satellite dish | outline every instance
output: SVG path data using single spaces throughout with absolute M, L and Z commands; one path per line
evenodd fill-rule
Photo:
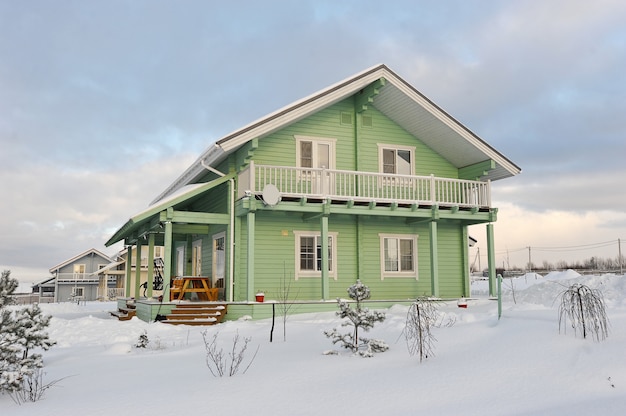
M 276 186 L 272 184 L 267 184 L 264 188 L 262 192 L 262 198 L 265 203 L 270 206 L 275 206 L 281 201 L 281 197 L 280 192 Z

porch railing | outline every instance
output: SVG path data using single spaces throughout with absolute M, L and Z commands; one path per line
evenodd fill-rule
M 401 175 L 356 171 L 350 171 L 320 168 L 303 168 L 263 165 L 256 165 L 252 162 L 239 176 L 240 197 L 244 196 L 246 191 L 256 195 L 261 194 L 266 185 L 271 184 L 277 187 L 282 196 L 324 198 L 343 200 L 390 202 L 431 205 L 487 208 L 491 206 L 490 181 L 485 182 L 428 176 Z
M 123 288 L 108 288 L 104 289 L 99 287 L 97 291 L 97 297 L 100 298 L 107 300 L 115 300 L 115 299 L 124 297 L 125 293 L 125 289 Z

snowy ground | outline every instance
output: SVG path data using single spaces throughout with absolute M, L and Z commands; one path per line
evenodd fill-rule
M 287 324 L 287 342 L 283 341 L 282 326 L 277 323 L 273 344 L 269 342 L 270 320 L 228 322 L 207 329 L 211 335 L 216 330 L 226 350 L 231 345 L 234 334 L 253 338 L 246 359 L 259 347 L 258 354 L 246 374 L 220 378 L 213 377 L 206 366 L 204 346 L 201 333 L 205 328 L 146 323 L 136 319 L 122 323 L 109 317 L 108 311 L 115 309 L 114 303 L 62 304 L 41 305 L 43 310 L 53 316 L 49 333 L 59 344 L 44 354 L 46 381 L 60 380 L 39 402 L 16 405 L 8 395 L 0 395 L 1 415 L 137 415 L 196 414 L 315 415 L 327 414 L 378 415 L 585 415 L 623 415 L 626 411 L 626 276 L 611 275 L 578 277 L 573 271 L 543 276 L 524 276 L 504 283 L 503 316 L 498 320 L 496 302 L 487 298 L 486 281 L 472 283 L 473 297 L 467 309 L 458 308 L 455 302 L 441 303 L 440 311 L 457 322 L 452 326 L 436 329 L 435 356 L 421 363 L 409 355 L 402 333 L 408 308 L 397 306 L 387 311 L 387 319 L 372 330 L 369 336 L 386 340 L 391 349 L 370 359 L 351 356 L 345 352 L 339 355 L 322 355 L 333 347 L 322 332 L 341 323 L 332 313 L 291 315 Z M 580 339 L 571 331 L 559 334 L 555 297 L 573 281 L 580 281 L 604 292 L 611 326 L 608 339 L 602 342 Z M 133 347 L 145 330 L 150 341 L 147 349 Z

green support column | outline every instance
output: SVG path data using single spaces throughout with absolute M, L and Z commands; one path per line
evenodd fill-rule
M 148 267 L 147 286 L 146 295 L 148 299 L 152 298 L 153 294 L 154 270 L 154 255 L 155 237 L 154 233 L 150 233 L 148 241 Z
M 470 278 L 469 255 L 469 240 L 468 227 L 463 225 L 462 229 L 462 233 L 461 237 L 462 241 L 462 257 L 464 266 L 463 271 L 463 292 L 462 297 L 470 297 Z
M 255 243 L 254 245 L 255 237 L 255 211 L 250 211 L 247 215 L 247 235 L 248 233 L 247 245 L 247 301 L 250 301 L 255 298 L 255 286 L 254 288 L 255 280 L 254 272 L 255 268 Z
M 432 220 L 429 224 L 430 252 L 431 285 L 432 291 L 432 296 L 439 297 L 439 288 L 438 253 L 438 241 L 437 222 Z
M 492 297 L 496 296 L 496 273 L 495 258 L 494 235 L 493 224 L 489 223 L 486 227 L 487 233 L 487 240 L 488 262 L 489 286 L 489 293 Z
M 321 241 L 321 254 L 322 258 L 321 271 L 321 281 L 322 285 L 321 289 L 322 299 L 325 300 L 329 299 L 329 271 L 328 273 L 329 265 L 329 258 L 328 231 L 328 216 L 324 215 L 321 218 L 321 233 L 320 237 Z
M 134 294 L 134 298 L 137 300 L 140 296 L 141 272 L 141 238 L 139 238 L 135 247 L 136 250 L 135 255 L 135 277 Z
M 125 297 L 127 298 L 131 297 L 130 292 L 131 294 L 131 277 L 132 273 L 131 269 L 132 261 L 131 257 L 132 253 L 132 246 L 127 246 L 127 252 L 125 272 L 126 281 L 125 286 Z
M 170 301 L 170 282 L 172 274 L 172 259 L 173 249 L 172 245 L 173 241 L 172 230 L 173 229 L 171 221 L 166 221 L 164 224 L 164 249 L 163 258 L 164 262 L 163 275 L 164 280 L 163 301 Z

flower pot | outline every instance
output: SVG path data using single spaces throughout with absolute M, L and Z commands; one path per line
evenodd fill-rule
M 264 295 L 265 297 L 264 293 L 258 293 L 255 295 L 256 301 L 257 302 L 264 302 Z

